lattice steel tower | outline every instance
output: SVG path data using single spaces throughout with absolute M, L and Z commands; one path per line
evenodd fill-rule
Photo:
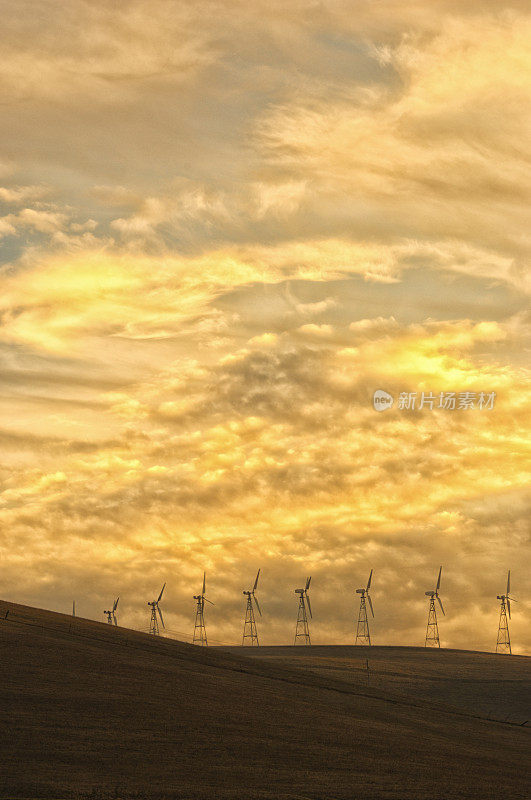
M 106 610 L 102 613 L 107 616 L 107 621 L 109 624 L 117 626 L 116 610 L 119 600 L 119 596 L 114 602 L 112 610 Z
M 160 631 L 157 616 L 157 612 L 158 612 L 163 629 L 165 626 L 162 614 L 159 605 L 159 603 L 162 597 L 164 590 L 166 584 L 164 584 L 157 600 L 147 603 L 151 608 L 151 613 L 150 622 L 149 633 L 153 635 L 160 635 Z
M 260 569 L 259 568 L 252 590 L 242 592 L 247 597 L 246 610 L 242 641 L 242 646 L 246 645 L 246 640 L 250 639 L 249 646 L 259 646 L 259 641 L 256 624 L 253 605 L 253 600 L 261 617 L 261 612 L 255 593 L 257 586 L 260 573 Z
M 438 593 L 440 586 L 442 569 L 441 565 L 439 572 L 438 578 L 435 590 L 425 592 L 425 595 L 430 597 L 428 618 L 425 641 L 425 647 L 440 647 L 440 643 L 435 603 L 435 599 L 437 599 L 441 608 L 443 615 L 445 615 L 444 609 Z
M 193 644 L 197 644 L 201 646 L 207 646 L 208 644 L 204 618 L 204 605 L 205 601 L 213 605 L 215 605 L 205 597 L 206 579 L 206 573 L 204 573 L 202 591 L 200 595 L 193 597 L 197 601 L 195 622 L 193 638 Z
M 511 619 L 511 610 L 510 606 L 511 600 L 517 602 L 514 598 L 510 597 L 510 569 L 507 577 L 507 585 L 506 594 L 498 596 L 497 597 L 501 602 L 500 614 L 496 648 L 496 653 L 500 652 L 508 654 L 512 654 L 507 613 Z
M 308 591 L 312 576 L 308 576 L 304 589 L 298 589 L 294 590 L 299 596 L 299 602 L 295 636 L 294 641 L 294 645 L 311 645 L 311 643 L 307 613 L 307 609 L 312 619 L 312 614 Z
M 368 580 L 366 587 L 355 590 L 360 596 L 360 604 L 358 618 L 355 645 L 371 645 L 369 625 L 366 606 L 366 600 L 368 600 L 372 615 L 374 618 L 374 613 L 371 599 L 369 593 L 373 572 L 372 568 Z

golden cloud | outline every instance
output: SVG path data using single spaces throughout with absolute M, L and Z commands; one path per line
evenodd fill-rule
M 286 566 L 295 571 L 313 563 L 323 573 L 353 568 L 367 542 L 373 543 L 362 558 L 376 563 L 389 588 L 411 563 L 412 548 L 418 569 L 426 563 L 416 544 L 419 532 L 428 531 L 439 540 L 440 557 L 451 561 L 456 541 L 466 551 L 480 534 L 479 506 L 482 497 L 498 497 L 499 507 L 491 519 L 492 535 L 508 536 L 501 517 L 509 512 L 504 497 L 519 498 L 526 486 L 525 410 L 520 397 L 528 392 L 524 375 L 514 369 L 501 369 L 475 361 L 475 345 L 503 341 L 504 328 L 496 324 L 462 322 L 387 328 L 377 344 L 373 338 L 375 328 L 365 324 L 366 338 L 349 354 L 321 342 L 316 350 L 282 337 L 255 342 L 238 357 L 205 367 L 191 361 L 181 369 L 179 363 L 129 394 L 108 396 L 110 407 L 136 424 L 108 445 L 102 443 L 93 454 L 65 454 L 52 472 L 20 469 L 12 478 L 10 491 L 4 493 L 0 514 L 12 540 L 29 543 L 40 564 L 51 556 L 76 562 L 83 553 L 104 572 L 117 569 L 126 557 L 131 568 L 128 583 L 140 580 L 140 570 L 154 575 L 161 563 L 179 565 L 179 573 L 188 576 L 179 592 L 186 591 L 200 562 L 245 566 L 252 557 L 277 572 L 278 553 L 290 553 Z M 370 385 L 420 387 L 425 380 L 428 389 L 481 387 L 499 391 L 496 407 L 489 411 L 408 413 L 396 409 L 381 416 L 372 411 Z M 52 532 L 58 545 L 46 556 L 38 542 Z M 7 564 L 18 565 L 18 548 L 7 554 Z M 227 575 L 219 579 L 224 588 L 233 577 L 227 565 Z M 496 550 L 484 567 L 495 571 Z M 181 612 L 175 607 L 170 618 L 178 626 Z M 397 566 L 406 559 L 395 575 L 389 575 L 389 562 Z M 351 381 L 340 380 L 347 361 Z M 480 591 L 474 574 L 470 578 L 473 592 Z M 140 418 L 143 431 L 130 437 Z M 146 558 L 157 553 L 156 564 L 146 565 Z M 330 599 L 323 590 L 321 601 L 324 608 Z M 512 520 L 519 531 L 521 518 Z
M 35 28 L 28 24 L 28 16 L 16 9 L 5 8 L 2 34 L 3 44 L 0 62 L 1 83 L 5 95 L 11 98 L 62 101 L 83 100 L 98 104 L 130 102 L 144 87 L 144 83 L 157 78 L 177 82 L 189 79 L 199 70 L 212 61 L 211 48 L 204 31 L 192 23 L 194 15 L 185 5 L 171 6 L 164 2 L 131 2 L 126 9 L 105 3 L 88 4 L 73 0 L 66 15 L 61 2 L 48 2 L 46 18 Z
M 510 13 L 503 19 L 485 16 L 474 20 L 454 18 L 442 22 L 437 37 L 411 36 L 393 48 L 385 47 L 380 56 L 397 70 L 400 80 L 399 88 L 377 87 L 362 91 L 355 85 L 339 99 L 296 93 L 291 101 L 269 109 L 256 129 L 256 143 L 270 167 L 294 181 L 304 178 L 308 186 L 307 207 L 318 213 L 336 214 L 333 203 L 357 225 L 365 203 L 364 225 L 377 226 L 376 214 L 392 216 L 382 228 L 387 237 L 413 230 L 420 239 L 426 237 L 488 243 L 496 253 L 518 259 L 527 246 L 522 236 L 528 199 L 529 167 L 522 132 L 530 127 L 531 60 L 527 43 L 531 31 L 528 17 Z
M 126 624 L 143 625 L 147 595 L 168 576 L 168 620 L 177 631 L 191 622 L 192 596 L 204 568 L 215 570 L 216 636 L 234 640 L 239 633 L 242 580 L 263 565 L 265 622 L 277 642 L 292 619 L 293 580 L 314 571 L 317 631 L 322 641 L 351 640 L 353 582 L 374 567 L 380 641 L 405 644 L 415 634 L 411 623 L 396 618 L 395 609 L 405 602 L 422 638 L 424 580 L 432 580 L 434 564 L 444 563 L 449 616 L 443 634 L 448 645 L 493 647 L 499 575 L 512 565 L 523 597 L 531 588 L 520 566 L 528 552 L 527 459 L 529 384 L 524 362 L 529 328 L 522 295 L 527 288 L 529 152 L 522 132 L 529 126 L 529 18 L 521 0 L 506 8 L 498 2 L 409 1 L 347 3 L 184 3 L 137 0 L 129 4 L 48 2 L 49 15 L 36 25 L 20 3 L 7 3 L 0 38 L 8 168 L 3 170 L 1 234 L 8 237 L 0 309 L 0 357 L 7 388 L 3 395 L 5 461 L 1 468 L 0 525 L 6 597 L 64 609 L 82 585 L 86 613 L 98 615 L 110 586 L 121 586 Z M 494 409 L 373 412 L 371 392 L 379 387 L 391 392 L 496 391 Z M 529 607 L 522 600 L 515 615 L 515 641 L 529 650 Z M 473 626 L 464 624 L 455 598 L 474 609 Z
M 388 274 L 394 255 L 382 248 L 337 241 L 324 241 L 265 248 L 261 246 L 233 248 L 190 257 L 180 256 L 155 257 L 99 251 L 73 252 L 44 257 L 34 268 L 28 267 L 8 275 L 4 282 L 5 290 L 0 302 L 3 315 L 0 336 L 5 341 L 17 341 L 55 352 L 62 352 L 76 345 L 83 337 L 112 335 L 135 339 L 163 338 L 174 335 L 185 322 L 208 310 L 208 306 L 221 292 L 256 283 L 277 283 L 289 277 L 320 282 L 347 273 Z

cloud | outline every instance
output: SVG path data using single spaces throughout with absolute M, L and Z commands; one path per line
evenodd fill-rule
M 195 259 L 176 258 L 154 259 L 95 251 L 51 256 L 32 269 L 21 270 L 7 277 L 1 307 L 3 314 L 1 335 L 7 341 L 19 341 L 55 352 L 65 351 L 85 336 L 118 336 L 135 339 L 163 338 L 173 335 L 180 324 L 204 311 L 210 300 L 227 287 L 251 282 L 264 276 L 259 269 L 222 253 Z
M 379 638 L 398 643 L 421 640 L 425 613 L 423 592 L 440 562 L 445 564 L 445 588 L 449 617 L 443 635 L 446 645 L 484 646 L 500 559 L 513 559 L 527 547 L 525 520 L 525 454 L 522 435 L 526 412 L 520 401 L 526 385 L 518 371 L 492 368 L 474 360 L 475 344 L 495 343 L 504 335 L 499 325 L 461 323 L 387 328 L 376 341 L 374 325 L 359 326 L 356 358 L 343 376 L 338 365 L 347 356 L 325 344 L 311 348 L 285 338 L 267 339 L 207 367 L 193 360 L 177 362 L 154 379 L 125 393 L 108 395 L 106 401 L 126 424 L 120 437 L 91 451 L 66 454 L 49 471 L 23 467 L 12 473 L 2 499 L 2 529 L 10 532 L 7 574 L 28 546 L 33 556 L 23 578 L 43 585 L 43 577 L 67 560 L 77 564 L 90 555 L 95 583 L 86 601 L 95 606 L 109 576 L 129 593 L 127 619 L 141 625 L 142 611 L 137 593 L 153 591 L 150 585 L 176 570 L 182 577 L 168 598 L 169 620 L 178 631 L 187 623 L 188 595 L 204 564 L 215 569 L 211 590 L 220 593 L 220 619 L 211 618 L 213 638 L 237 637 L 240 610 L 234 590 L 256 564 L 264 566 L 263 598 L 271 636 L 282 636 L 292 621 L 291 583 L 307 572 L 314 573 L 317 636 L 348 641 L 354 607 L 351 599 L 333 608 L 334 593 L 375 567 Z M 397 409 L 380 416 L 371 409 L 370 386 L 392 378 L 399 386 L 429 380 L 455 389 L 487 385 L 500 391 L 492 411 L 406 413 Z M 455 596 L 480 605 L 477 640 L 462 628 Z M 397 619 L 396 607 L 411 603 L 411 617 Z M 480 552 L 481 567 L 462 577 L 466 566 L 475 564 Z M 519 646 L 529 647 L 524 628 L 518 628 Z M 127 578 L 123 573 L 124 558 L 129 566 Z M 421 546 L 428 534 L 433 545 Z M 516 571 L 521 588 L 526 579 Z
M 358 320 L 349 324 L 349 330 L 365 339 L 368 334 L 384 334 L 387 332 L 393 332 L 398 328 L 398 324 L 394 317 L 386 318 L 380 317 L 373 319 L 364 319 Z
M 279 283 L 287 278 L 320 281 L 359 272 L 371 279 L 380 274 L 383 280 L 392 266 L 393 255 L 381 248 L 346 242 L 329 241 L 325 242 L 294 243 L 273 247 L 234 247 L 194 256 L 150 256 L 132 253 L 125 255 L 112 249 L 59 251 L 8 275 L 0 307 L 3 315 L 0 336 L 6 341 L 16 341 L 57 352 L 73 347 L 84 337 L 110 335 L 133 339 L 166 338 L 176 335 L 182 325 L 207 312 L 212 301 L 222 293 L 258 283 L 266 284 Z M 37 225 L 46 231 L 61 221 L 54 216 L 33 212 L 21 224 Z
M 275 345 L 278 340 L 278 335 L 271 333 L 265 333 L 258 336 L 253 337 L 249 340 L 248 344 L 254 346 L 258 346 L 262 347 L 270 345 Z
M 399 231 L 404 238 L 461 240 L 473 247 L 483 242 L 501 257 L 520 260 L 526 244 L 521 235 L 526 203 L 523 178 L 528 169 L 521 132 L 529 126 L 528 97 L 531 70 L 526 41 L 529 23 L 527 17 L 507 14 L 504 18 L 483 16 L 472 25 L 468 19 L 444 19 L 437 35 L 429 39 L 413 34 L 381 55 L 396 71 L 400 84 L 392 89 L 384 86 L 361 92 L 354 85 L 342 98 L 295 94 L 292 99 L 267 110 L 256 130 L 256 142 L 270 168 L 294 181 L 304 178 L 311 189 L 305 210 L 315 218 L 331 218 L 355 231 L 372 229 L 392 241 Z
M 13 599 L 68 611 L 75 596 L 81 613 L 97 617 L 119 589 L 125 625 L 147 626 L 146 602 L 168 578 L 167 615 L 172 631 L 190 631 L 197 587 L 205 567 L 215 606 L 209 618 L 211 638 L 235 642 L 241 634 L 242 594 L 261 565 L 264 642 L 290 641 L 296 610 L 293 588 L 313 573 L 314 640 L 352 642 L 356 590 L 374 567 L 375 642 L 422 644 L 426 616 L 425 595 L 441 562 L 447 615 L 441 628 L 444 645 L 493 648 L 498 607 L 495 599 L 511 566 L 519 602 L 512 628 L 515 646 L 529 652 L 529 578 L 520 567 L 529 549 L 526 459 L 528 386 L 527 232 L 529 91 L 528 10 L 524 2 L 414 1 L 346 2 L 169 3 L 164 0 L 118 4 L 49 1 L 46 16 L 35 16 L 32 4 L 7 2 L 0 31 L 4 129 L 0 228 L 3 255 L 0 327 L 2 442 L 0 510 L 4 594 Z M 371 396 L 378 387 L 391 392 L 496 391 L 491 410 L 399 409 L 375 414 Z
M 49 193 L 49 189 L 44 186 L 14 186 L 10 187 L 0 187 L 0 200 L 6 204 L 19 205 L 31 201 L 40 200 Z
M 145 3 L 136 1 L 128 5 L 127 11 L 106 3 L 88 4 L 74 0 L 66 11 L 59 2 L 48 2 L 46 17 L 35 24 L 27 13 L 18 13 L 14 6 L 5 8 L 3 31 L 3 56 L 1 62 L 2 83 L 5 95 L 15 100 L 41 99 L 56 102 L 89 100 L 101 104 L 130 102 L 137 94 L 139 82 L 141 87 L 154 78 L 165 78 L 174 82 L 187 79 L 211 61 L 210 49 L 198 26 L 191 26 L 191 12 L 184 6 L 176 7 L 164 2 Z
M 301 334 L 306 335 L 311 337 L 328 338 L 333 334 L 333 330 L 332 326 L 326 324 L 318 325 L 311 323 L 302 326 L 298 329 Z

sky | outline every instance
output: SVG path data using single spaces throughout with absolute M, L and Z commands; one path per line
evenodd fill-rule
M 147 630 L 150 602 L 167 581 L 162 607 L 169 636 L 190 638 L 203 571 L 207 572 L 207 632 L 212 643 L 240 643 L 245 597 L 261 567 L 259 636 L 264 645 L 293 641 L 299 588 L 311 573 L 313 643 L 354 643 L 358 594 L 373 568 L 374 644 L 423 645 L 428 598 L 442 563 L 440 634 L 442 647 L 494 650 L 501 594 L 511 568 L 513 653 L 531 653 L 531 607 L 529 499 L 529 253 L 531 22 L 527 3 L 461 0 L 338 0 L 174 1 L 3 0 L 0 34 L 1 147 L 0 152 L 0 498 L 1 596 L 5 599 L 68 613 L 75 598 L 79 615 L 100 620 L 118 594 L 120 624 Z M 393 395 L 393 408 L 375 411 L 373 396 L 378 389 Z

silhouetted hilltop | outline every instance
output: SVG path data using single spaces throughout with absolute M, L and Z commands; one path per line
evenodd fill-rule
M 529 658 L 407 648 L 373 648 L 370 654 L 371 680 L 368 686 L 362 648 L 265 648 L 257 650 L 202 648 L 88 620 L 0 602 L 1 725 L 1 798 L 246 798 L 314 798 L 517 798 L 527 798 L 525 767 L 530 754 L 528 729 L 512 710 L 510 722 L 490 721 L 480 701 L 474 709 L 473 697 L 493 693 L 493 674 L 517 696 L 528 688 Z M 445 691 L 453 672 L 462 697 L 460 708 L 454 692 L 445 703 Z M 440 679 L 439 692 L 429 696 L 429 688 Z

